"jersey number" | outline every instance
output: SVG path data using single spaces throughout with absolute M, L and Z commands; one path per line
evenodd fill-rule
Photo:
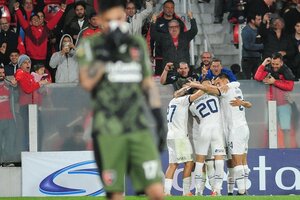
M 216 99 L 212 99 L 208 100 L 204 103 L 199 104 L 196 108 L 198 111 L 199 109 L 199 114 L 200 114 L 202 118 L 204 118 L 212 113 L 214 113 L 218 112 L 218 109 L 217 104 L 215 100 Z
M 168 106 L 167 113 L 167 122 L 169 123 L 170 122 L 171 124 L 175 111 L 177 106 L 175 105 L 170 105 L 172 106 Z

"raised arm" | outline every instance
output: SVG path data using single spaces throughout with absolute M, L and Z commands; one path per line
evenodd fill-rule
M 230 101 L 230 105 L 233 106 L 242 106 L 246 108 L 251 108 L 252 106 L 251 102 L 243 100 L 239 98 L 237 98 L 235 99 Z
M 60 10 L 56 13 L 56 14 L 47 24 L 48 29 L 50 30 L 54 29 L 63 15 L 66 8 L 66 5 L 65 4 L 61 4 Z
M 19 2 L 15 2 L 17 3 L 14 3 L 14 9 L 16 12 L 16 14 L 18 21 L 23 29 L 24 29 L 28 28 L 30 24 L 25 20 L 21 11 L 19 8 L 20 5 Z

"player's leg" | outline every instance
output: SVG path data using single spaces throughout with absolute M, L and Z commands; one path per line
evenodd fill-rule
M 206 167 L 206 172 L 208 179 L 208 181 L 211 187 L 211 191 L 215 190 L 214 189 L 213 187 L 214 187 L 215 169 L 215 166 L 214 159 L 208 159 L 205 161 L 206 165 L 205 163 Z
M 112 200 L 123 200 L 124 184 L 124 179 L 127 169 L 127 161 L 128 157 L 127 150 L 127 141 L 126 135 L 108 135 L 102 134 L 104 135 L 94 135 L 94 147 L 95 157 L 104 186 L 105 192 L 106 190 L 107 199 Z
M 234 175 L 234 167 L 232 163 L 232 161 L 233 160 L 229 159 L 227 161 L 227 171 L 228 169 L 227 178 L 227 191 L 229 196 L 232 196 L 233 194 L 235 184 Z
M 245 176 L 244 180 L 245 182 L 246 190 L 246 194 L 247 192 L 247 184 L 249 177 L 250 170 L 248 166 L 247 159 L 247 153 L 245 153 L 243 157 L 243 164 Z
M 244 176 L 245 178 L 245 174 L 243 164 L 243 154 L 233 154 L 232 157 L 232 163 L 234 167 L 233 170 L 234 175 L 234 179 L 237 185 L 238 190 L 238 194 L 240 195 L 244 194 L 246 190 Z
M 184 166 L 183 175 L 183 195 L 191 195 L 190 189 L 191 183 L 191 173 L 194 166 L 194 162 L 192 161 L 187 161 L 189 162 L 185 162 Z
M 165 174 L 164 189 L 165 196 L 166 195 L 171 195 L 171 191 L 172 187 L 174 174 L 178 166 L 178 164 L 176 163 L 169 163 L 168 167 Z
M 277 107 L 278 113 L 278 119 L 280 127 L 283 131 L 284 135 L 284 140 L 285 148 L 289 148 L 291 147 L 290 142 L 291 144 L 291 139 L 290 135 L 291 135 L 290 131 L 291 127 L 291 117 L 292 113 L 291 106 L 290 104 L 286 104 Z
M 151 200 L 158 200 L 163 199 L 164 195 L 163 191 L 162 178 L 163 174 L 162 172 L 160 158 L 157 149 L 156 145 L 154 143 L 151 133 L 147 131 L 141 131 L 138 133 L 131 133 L 128 144 L 129 148 L 129 159 L 130 159 L 128 164 L 130 167 L 128 171 L 134 188 L 139 193 L 145 192 Z
M 196 190 L 195 195 L 199 196 L 200 194 L 201 196 L 201 187 L 203 176 L 203 170 L 202 170 L 204 165 L 205 157 L 207 155 L 202 155 L 196 154 L 196 160 L 194 173 L 195 175 L 195 186 Z

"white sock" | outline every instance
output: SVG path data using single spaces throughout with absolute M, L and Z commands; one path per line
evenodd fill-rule
M 244 175 L 245 177 L 244 169 L 243 165 L 239 165 L 234 167 L 234 178 L 237 184 L 238 190 L 238 191 L 240 194 L 244 194 L 245 192 L 246 186 L 245 188 L 245 184 Z
M 202 195 L 203 195 L 203 192 L 205 188 L 206 178 L 206 172 L 203 172 L 202 170 L 202 182 L 201 182 L 199 194 Z
M 166 178 L 164 182 L 164 193 L 167 194 L 171 194 L 172 185 L 173 179 L 168 179 Z
M 190 193 L 191 179 L 191 177 L 185 177 L 187 178 L 183 178 L 183 195 L 188 195 L 186 194 Z
M 227 168 L 228 170 L 227 185 L 228 194 L 229 193 L 233 193 L 235 183 L 234 176 L 234 169 L 232 168 Z
M 203 174 L 202 170 L 204 163 L 196 162 L 195 167 L 194 173 L 195 175 L 195 182 L 196 194 L 199 195 L 200 195 L 201 191 L 199 190 L 201 190 L 200 186 L 201 188 L 202 178 L 202 174 Z
M 214 187 L 214 183 L 215 171 L 214 160 L 210 160 L 206 162 L 207 168 L 207 174 L 209 183 L 211 187 L 212 192 L 214 190 L 213 185 Z
M 224 160 L 215 160 L 215 178 L 214 191 L 216 191 L 220 194 L 221 189 L 223 181 L 224 175 Z
M 250 170 L 248 167 L 248 165 L 243 165 L 245 176 L 244 178 L 245 182 L 245 187 L 247 191 L 247 184 L 249 176 Z

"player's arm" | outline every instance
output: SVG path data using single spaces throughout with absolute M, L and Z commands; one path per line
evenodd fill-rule
M 198 90 L 198 91 L 191 95 L 190 94 L 189 101 L 190 103 L 194 101 L 205 93 L 204 91 L 200 90 Z
M 104 74 L 105 70 L 104 66 L 100 66 L 104 64 L 97 63 L 92 67 L 85 66 L 81 66 L 79 72 L 79 78 L 81 86 L 86 90 L 89 91 L 93 90 L 93 89 L 96 85 L 96 84 L 100 82 Z
M 221 94 L 221 93 L 218 87 L 210 85 L 204 85 L 197 82 L 191 82 L 187 84 L 189 86 L 193 88 L 195 88 L 201 90 L 206 93 L 218 96 L 222 95 Z
M 251 102 L 243 100 L 239 98 L 237 98 L 235 99 L 230 101 L 230 105 L 233 106 L 242 106 L 246 108 L 251 108 L 252 106 Z

